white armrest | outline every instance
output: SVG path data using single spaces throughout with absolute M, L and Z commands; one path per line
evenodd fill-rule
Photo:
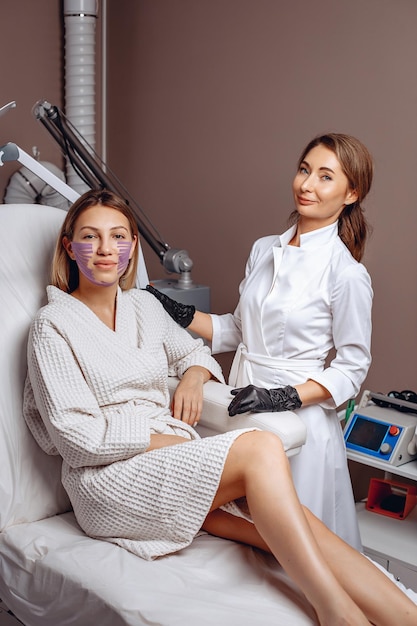
M 297 455 L 306 439 L 306 428 L 303 422 L 295 413 L 288 411 L 277 413 L 250 413 L 229 417 L 227 408 L 233 398 L 230 393 L 233 387 L 211 380 L 204 385 L 204 404 L 202 416 L 197 430 L 201 436 L 208 436 L 243 428 L 254 427 L 272 432 L 278 435 L 281 439 L 288 456 Z M 179 381 L 176 377 L 170 377 L 168 381 L 171 397 Z

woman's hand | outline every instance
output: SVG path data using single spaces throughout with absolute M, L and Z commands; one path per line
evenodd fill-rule
M 268 389 L 257 387 L 253 385 L 249 385 L 243 388 L 233 389 L 230 393 L 235 396 L 228 408 L 229 416 L 232 416 L 250 411 L 257 412 L 277 412 L 297 409 L 301 407 L 302 403 L 295 387 L 289 386 L 273 389 Z
M 201 416 L 203 405 L 203 386 L 205 382 L 211 378 L 210 372 L 204 368 L 199 366 L 192 366 L 184 373 L 183 377 L 178 385 L 173 397 L 172 404 L 172 411 L 173 417 L 193 426 L 197 424 Z
M 328 399 L 332 396 L 327 389 L 315 381 L 309 379 L 304 383 L 294 386 L 296 387 L 288 386 L 270 390 L 249 385 L 243 388 L 233 389 L 230 393 L 235 396 L 228 408 L 229 416 L 233 416 L 239 414 L 250 411 L 257 412 L 273 412 L 289 410 L 295 410 L 301 407 L 319 403 Z
M 194 305 L 185 305 L 172 299 L 165 294 L 154 288 L 152 285 L 148 284 L 145 289 L 160 301 L 165 310 L 175 322 L 184 328 L 186 328 L 191 324 L 196 310 Z
M 184 328 L 187 328 L 196 334 L 209 341 L 212 341 L 213 333 L 212 319 L 210 314 L 195 310 L 195 305 L 185 305 L 170 298 L 156 289 L 151 285 L 147 285 L 146 290 L 159 300 L 166 311 L 174 321 Z

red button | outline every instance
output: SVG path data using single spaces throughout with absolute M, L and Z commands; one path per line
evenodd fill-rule
M 389 430 L 389 434 L 393 436 L 398 436 L 398 435 L 400 432 L 400 430 L 398 426 L 392 425 Z

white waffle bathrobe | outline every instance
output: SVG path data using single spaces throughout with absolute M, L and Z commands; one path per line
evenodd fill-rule
M 225 460 L 231 444 L 242 431 L 201 439 L 193 428 L 173 418 L 170 412 L 167 379 L 169 373 L 181 376 L 192 365 L 205 366 L 218 380 L 223 380 L 220 368 L 207 347 L 173 322 L 153 296 L 142 290 L 117 291 L 116 331 L 112 331 L 82 302 L 54 287 L 47 287 L 49 304 L 40 310 L 31 326 L 28 348 L 28 377 L 25 390 L 24 410 L 26 422 L 39 445 L 49 454 L 60 454 L 63 459 L 62 482 L 69 495 L 78 522 L 88 535 L 114 542 L 147 559 L 170 553 L 188 545 L 201 527 L 216 493 Z M 173 433 L 189 438 L 190 442 L 146 452 L 152 433 Z M 238 509 L 232 503 L 230 511 Z

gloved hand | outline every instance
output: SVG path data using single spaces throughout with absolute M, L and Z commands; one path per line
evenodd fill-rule
M 186 328 L 191 324 L 196 310 L 194 305 L 185 305 L 174 300 L 159 291 L 150 285 L 147 285 L 145 289 L 158 299 L 161 303 L 165 310 L 171 317 L 174 321 L 184 328 Z
M 250 411 L 257 412 L 277 412 L 297 409 L 301 407 L 302 403 L 296 389 L 290 386 L 269 390 L 251 385 L 245 387 L 231 390 L 231 394 L 235 396 L 228 408 L 229 416 L 232 416 Z

